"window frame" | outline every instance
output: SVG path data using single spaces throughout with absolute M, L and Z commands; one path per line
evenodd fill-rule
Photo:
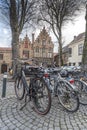
M 68 48 L 68 51 L 69 57 L 72 57 L 72 48 L 70 48 L 72 47 Z
M 78 55 L 82 55 L 83 53 L 83 44 L 82 43 L 78 45 Z
M 0 60 L 3 60 L 3 54 L 0 53 Z

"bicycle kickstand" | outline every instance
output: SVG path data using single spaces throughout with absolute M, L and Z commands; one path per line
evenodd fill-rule
M 30 100 L 27 101 L 27 95 L 28 97 L 27 93 L 25 97 L 25 102 L 20 108 L 21 111 L 27 104 Z

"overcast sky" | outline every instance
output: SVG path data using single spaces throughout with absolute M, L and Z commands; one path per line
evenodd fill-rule
M 63 32 L 63 38 L 65 43 L 64 44 L 66 45 L 70 43 L 73 39 L 74 36 L 76 36 L 81 33 L 85 32 L 85 12 L 81 14 L 75 19 L 76 20 L 72 23 L 70 22 L 64 27 Z M 7 29 L 3 24 L 0 23 L 0 47 L 10 47 L 11 45 L 11 39 L 10 41 L 11 38 L 10 31 L 8 31 L 8 27 Z M 51 36 L 53 41 L 55 45 L 54 50 L 54 52 L 58 52 L 57 51 L 58 46 L 57 48 L 56 38 L 53 36 L 54 35 L 50 33 L 50 37 Z M 35 31 L 34 33 L 36 33 Z
M 67 45 L 68 44 L 73 40 L 74 36 L 77 36 L 81 33 L 85 32 L 85 24 L 86 26 L 85 17 L 85 12 L 84 12 L 78 16 L 74 21 L 73 23 L 71 22 L 70 22 L 64 27 L 63 31 L 63 35 L 64 45 Z M 54 49 L 56 53 L 57 51 L 57 47 L 55 44 L 55 48 Z

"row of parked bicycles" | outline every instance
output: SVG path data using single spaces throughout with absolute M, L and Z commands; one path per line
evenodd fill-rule
M 81 76 L 79 71 L 77 74 L 73 74 L 72 77 L 70 73 L 69 75 L 68 72 L 64 70 L 64 71 L 58 68 L 53 67 L 47 68 L 42 66 L 38 67 L 40 66 L 26 64 L 26 62 L 30 61 L 30 59 L 28 60 L 21 60 L 17 59 L 20 65 L 22 66 L 16 71 L 15 78 L 15 93 L 17 97 L 18 100 L 25 100 L 24 104 L 22 105 L 20 109 L 23 109 L 31 100 L 33 103 L 33 108 L 38 114 L 42 115 L 46 115 L 49 111 L 51 107 L 52 99 L 53 96 L 56 96 L 58 100 L 58 104 L 59 102 L 63 107 L 65 109 L 69 112 L 76 112 L 79 108 L 80 103 L 84 105 L 87 105 L 87 85 L 86 80 L 84 81 Z

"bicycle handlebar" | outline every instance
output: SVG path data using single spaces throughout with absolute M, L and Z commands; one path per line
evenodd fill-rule
M 30 59 L 20 59 L 16 58 L 12 61 L 17 61 L 21 64 L 24 64 L 30 62 L 35 62 L 32 64 L 35 64 L 35 66 L 37 61 L 38 63 L 38 60 L 32 58 Z

